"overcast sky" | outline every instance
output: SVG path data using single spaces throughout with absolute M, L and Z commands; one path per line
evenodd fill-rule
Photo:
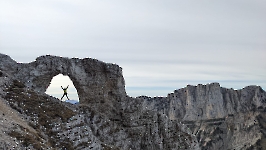
M 165 96 L 176 89 L 184 87 L 188 84 L 196 85 L 200 83 L 205 84 L 212 82 L 218 82 L 224 87 L 238 89 L 248 85 L 259 85 L 266 90 L 266 0 L 222 0 L 218 1 L 210 0 L 137 0 L 128 1 L 122 0 L 80 0 L 76 1 L 60 0 L 0 0 L 0 52 L 9 55 L 18 62 L 33 62 L 37 56 L 48 54 L 69 57 L 77 57 L 81 58 L 88 57 L 111 63 L 115 63 L 122 67 L 128 95 L 133 96 L 145 95 L 152 96 Z M 59 85 L 55 85 L 59 94 L 63 94 Z

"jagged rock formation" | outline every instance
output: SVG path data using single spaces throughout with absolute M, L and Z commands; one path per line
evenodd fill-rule
M 24 64 L 16 62 L 6 55 L 0 54 L 0 136 L 0 149 L 9 149 L 13 147 L 17 149 L 26 149 L 26 147 L 33 149 L 58 149 L 62 148 L 73 149 L 145 149 L 149 150 L 164 149 L 236 149 L 266 149 L 266 114 L 266 93 L 258 86 L 249 86 L 240 90 L 222 88 L 217 82 L 205 85 L 190 86 L 177 90 L 165 97 L 150 97 L 142 96 L 135 98 L 128 97 L 125 91 L 125 84 L 121 68 L 117 65 L 105 63 L 94 59 L 65 58 L 53 56 L 40 56 L 33 62 Z M 44 93 L 52 78 L 59 73 L 69 76 L 77 90 L 80 100 L 80 105 L 74 105 L 62 102 Z
M 193 86 L 189 85 L 185 88 L 177 90 L 165 97 L 159 97 L 153 98 L 144 96 L 138 97 L 144 100 L 145 106 L 150 110 L 156 110 L 156 111 L 167 115 L 171 119 L 180 121 L 190 128 L 191 132 L 196 135 L 202 149 L 240 149 L 257 148 L 262 147 L 266 150 L 266 134 L 265 125 L 266 119 L 265 115 L 266 109 L 266 93 L 258 86 L 248 86 L 240 90 L 227 89 L 222 87 L 217 83 L 210 83 L 212 84 Z

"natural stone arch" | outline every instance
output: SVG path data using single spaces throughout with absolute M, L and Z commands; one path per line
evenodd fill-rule
M 106 63 L 99 61 L 95 59 L 87 58 L 83 59 L 73 58 L 71 59 L 63 57 L 59 57 L 47 55 L 38 57 L 35 62 L 27 63 L 17 63 L 8 56 L 1 56 L 8 61 L 7 66 L 0 68 L 6 68 L 6 71 L 13 75 L 22 82 L 24 82 L 27 87 L 41 93 L 44 93 L 49 85 L 53 77 L 61 73 L 61 74 L 69 76 L 74 85 L 77 90 L 80 100 L 80 104 L 101 103 L 112 100 L 120 100 L 126 97 L 125 87 L 125 83 L 122 74 L 122 69 L 118 65 Z
M 68 86 L 69 86 L 67 90 L 68 96 L 70 100 L 74 100 L 79 102 L 79 97 L 76 89 L 73 83 L 69 77 L 70 76 L 65 76 L 61 73 L 53 77 L 48 87 L 45 92 L 47 94 L 56 97 L 61 100 L 62 97 L 64 93 L 62 89 L 61 90 L 61 85 L 64 88 Z M 67 98 L 65 95 L 62 101 L 65 101 Z

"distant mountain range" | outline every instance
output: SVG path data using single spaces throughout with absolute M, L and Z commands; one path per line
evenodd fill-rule
M 64 101 L 72 104 L 79 104 L 79 101 L 77 100 L 68 100 Z

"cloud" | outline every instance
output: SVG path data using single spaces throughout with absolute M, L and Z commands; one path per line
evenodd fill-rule
M 214 1 L 209 0 L 197 1 L 191 1 L 171 0 L 167 1 L 151 0 L 145 1 L 137 0 L 131 1 L 115 0 L 111 2 L 106 0 L 100 1 L 94 0 L 90 1 L 82 0 L 78 1 L 60 0 L 37 1 L 31 0 L 21 1 L 16 0 L 12 1 L 0 1 L 0 46 L 1 52 L 9 55 L 19 62 L 30 62 L 40 55 L 50 54 L 59 56 L 84 58 L 88 57 L 95 58 L 107 62 L 116 63 L 122 67 L 129 92 L 137 94 L 139 90 L 132 87 L 139 87 L 142 92 L 154 93 L 184 86 L 188 83 L 222 82 L 225 87 L 241 88 L 242 85 L 258 84 L 265 88 L 266 63 L 265 59 L 266 37 L 266 2 L 258 0 Z M 152 88 L 142 88 L 151 86 L 164 88 L 165 90 L 156 90 Z

